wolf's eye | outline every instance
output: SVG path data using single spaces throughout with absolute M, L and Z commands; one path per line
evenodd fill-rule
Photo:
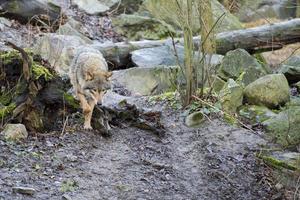
M 89 90 L 93 93 L 96 93 L 97 91 L 97 89 L 91 89 Z

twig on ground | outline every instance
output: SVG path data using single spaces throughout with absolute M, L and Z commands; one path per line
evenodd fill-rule
M 201 102 L 202 103 L 207 105 L 212 108 L 217 109 L 218 109 L 218 108 L 207 102 L 198 97 L 193 95 L 192 98 L 194 98 L 196 100 Z M 246 129 L 256 134 L 258 134 L 258 133 L 249 127 L 241 121 L 239 119 L 235 118 L 236 121 Z M 224 111 L 220 110 L 221 114 L 225 115 L 232 116 L 232 115 Z
M 64 122 L 63 128 L 61 133 L 60 136 L 61 138 L 64 134 L 66 129 L 66 127 L 68 123 L 69 116 L 67 116 Z

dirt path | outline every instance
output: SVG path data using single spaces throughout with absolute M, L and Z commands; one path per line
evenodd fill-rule
M 191 199 L 270 199 L 271 189 L 266 183 L 262 181 L 264 168 L 257 163 L 253 152 L 266 142 L 255 134 L 237 128 L 231 127 L 217 120 L 205 124 L 202 128 L 196 129 L 186 128 L 179 117 L 180 113 L 172 113 L 165 110 L 163 120 L 167 127 L 166 137 L 160 138 L 148 132 L 129 127 L 119 128 L 114 129 L 112 138 L 106 139 L 92 133 L 84 133 L 68 134 L 61 138 L 55 137 L 48 137 L 37 140 L 32 139 L 23 145 L 16 145 L 5 143 L 0 135 L 0 200 L 37 199 L 62 199 L 63 194 L 67 194 L 66 198 L 78 200 L 95 199 L 168 199 L 172 200 Z M 12 193 L 12 187 L 17 185 L 31 187 L 37 190 L 33 197 Z

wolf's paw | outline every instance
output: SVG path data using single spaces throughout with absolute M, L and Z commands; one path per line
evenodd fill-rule
M 90 126 L 92 125 L 84 125 L 84 130 L 89 130 L 90 131 L 94 129 Z

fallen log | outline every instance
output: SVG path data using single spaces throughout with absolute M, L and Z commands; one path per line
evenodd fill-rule
M 226 54 L 228 51 L 240 48 L 247 50 L 250 54 L 264 52 L 283 48 L 285 45 L 300 42 L 300 19 L 293 19 L 293 20 L 277 23 L 270 25 L 266 25 L 253 28 L 228 32 L 221 33 L 217 35 L 217 54 Z
M 253 28 L 246 29 L 227 32 L 217 34 L 217 54 L 225 55 L 228 51 L 240 48 L 247 50 L 251 54 L 269 51 L 279 49 L 285 45 L 300 42 L 300 19 L 294 19 L 292 20 L 283 22 L 270 25 L 266 25 Z M 124 66 L 130 62 L 130 52 L 140 49 L 145 48 L 150 48 L 165 45 L 171 44 L 171 39 L 165 39 L 167 40 L 149 41 L 137 41 L 129 42 L 96 44 L 94 47 L 101 51 L 104 55 L 107 60 L 112 63 L 116 66 Z M 199 44 L 200 38 L 198 37 L 194 37 L 194 42 L 196 49 Z M 183 43 L 183 38 L 174 39 L 176 43 Z

